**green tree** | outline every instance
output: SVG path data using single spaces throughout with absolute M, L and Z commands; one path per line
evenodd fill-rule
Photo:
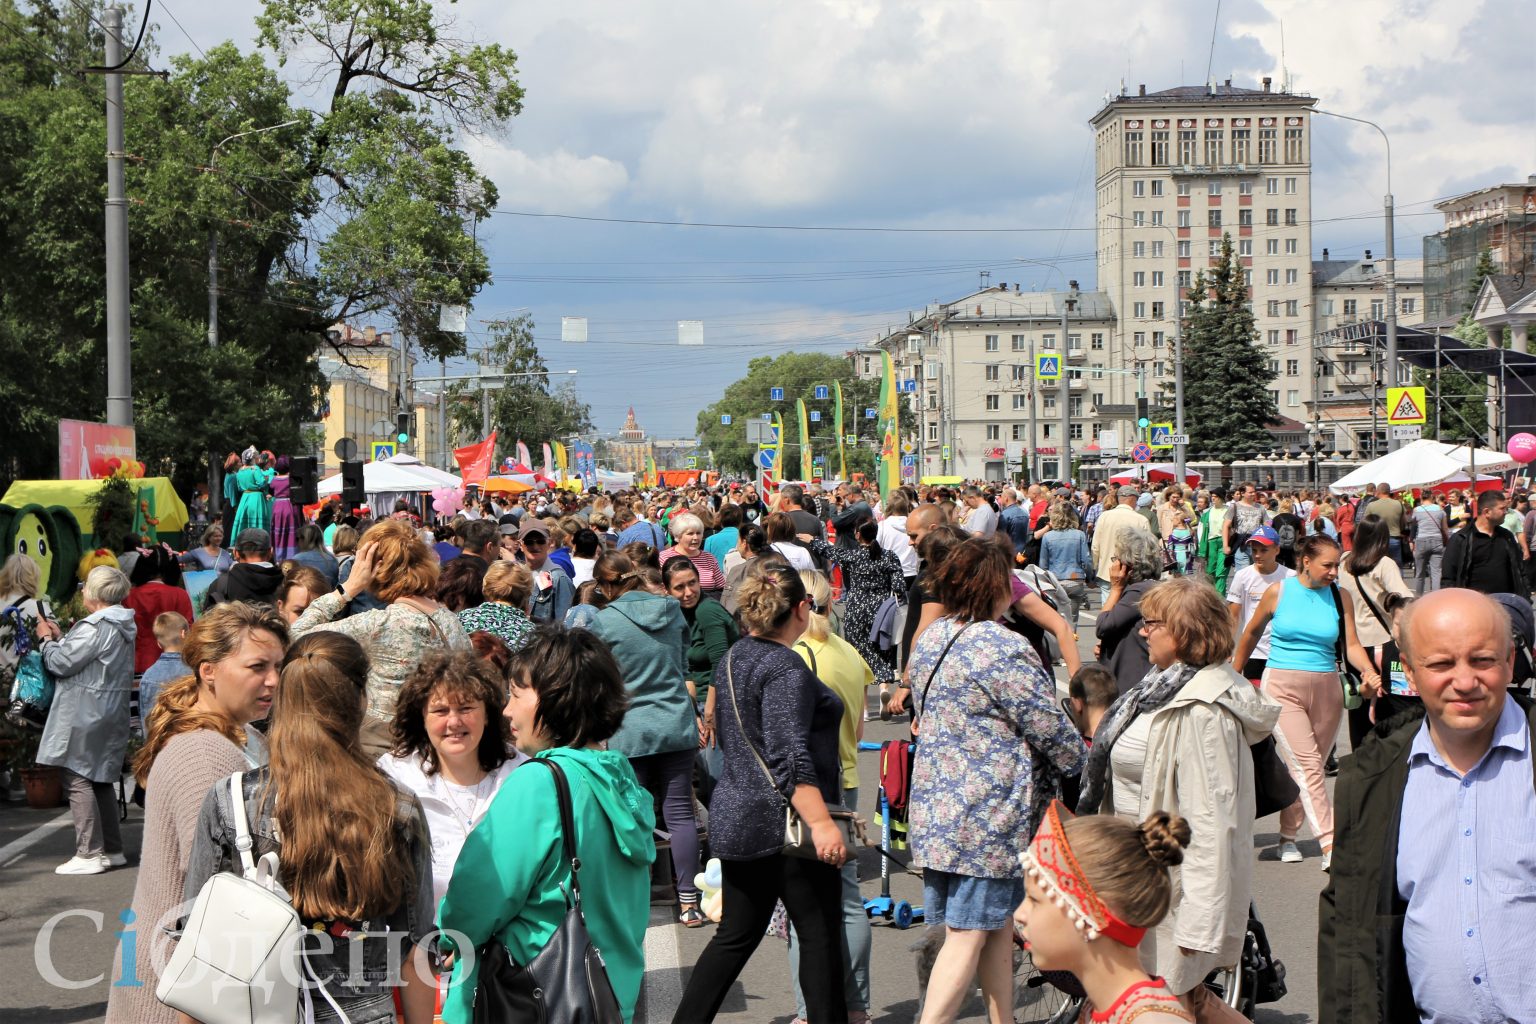
M 1190 437 L 1190 451 L 1208 453 L 1228 463 L 1245 454 L 1274 446 L 1267 427 L 1278 422 L 1269 386 L 1275 378 L 1266 353 L 1256 344 L 1258 337 L 1243 270 L 1234 252 L 1230 235 L 1224 235 L 1220 257 L 1214 266 L 1197 274 L 1188 295 L 1190 309 L 1181 330 L 1186 430 Z M 1172 384 L 1165 384 L 1165 399 L 1171 402 Z
M 514 453 L 517 440 L 524 441 L 538 460 L 538 445 L 592 432 L 589 406 L 580 400 L 575 383 L 567 378 L 552 388 L 548 370 L 533 337 L 533 319 L 525 315 L 488 324 L 493 339 L 482 357 L 486 374 L 507 374 L 504 386 L 491 391 L 491 427 L 498 431 L 498 457 Z M 455 429 L 460 438 L 482 438 L 481 399 L 478 387 L 459 384 L 448 389 L 449 408 Z
M 815 387 L 840 381 L 844 392 L 844 435 L 858 434 L 858 444 L 844 447 L 848 472 L 872 476 L 880 440 L 875 435 L 875 421 L 864 419 L 864 409 L 878 406 L 879 381 L 859 380 L 849 360 L 825 353 L 788 353 L 775 357 L 759 357 L 749 361 L 747 375 L 729 385 L 720 399 L 700 412 L 697 423 L 700 448 L 712 454 L 716 468 L 726 473 L 751 474 L 757 449 L 746 441 L 746 423 L 766 412 L 777 411 L 783 416 L 786 436 L 785 473 L 792 477 L 798 474 L 799 430 L 795 415 L 795 400 L 804 398 L 808 408 L 821 411 L 821 421 L 810 423 L 813 454 L 826 457 L 826 475 L 836 474 L 836 443 L 833 418 L 834 400 L 815 398 Z M 784 401 L 770 402 L 771 388 L 783 387 Z M 721 415 L 731 415 L 731 425 L 721 425 Z
M 1478 260 L 1468 287 L 1467 300 L 1467 310 L 1472 311 L 1485 279 L 1498 273 L 1498 268 L 1494 262 L 1492 250 L 1485 247 L 1479 254 Z

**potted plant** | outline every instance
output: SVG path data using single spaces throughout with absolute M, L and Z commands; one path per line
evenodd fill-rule
M 64 803 L 63 779 L 59 767 L 48 765 L 37 765 L 36 758 L 41 737 L 40 733 L 24 731 L 12 745 L 9 760 L 13 773 L 19 775 L 24 788 L 28 806 L 37 809 L 47 809 L 57 807 Z

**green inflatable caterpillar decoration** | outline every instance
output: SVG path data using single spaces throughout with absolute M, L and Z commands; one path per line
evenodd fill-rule
M 0 560 L 16 553 L 25 555 L 38 564 L 46 593 L 54 602 L 63 603 L 73 594 L 77 583 L 76 568 L 83 551 L 81 530 L 73 513 L 63 506 L 44 507 L 36 504 L 28 504 L 19 508 L 0 504 Z

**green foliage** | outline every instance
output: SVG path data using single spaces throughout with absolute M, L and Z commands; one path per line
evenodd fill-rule
M 1439 373 L 1438 391 L 1433 371 L 1415 369 L 1413 375 L 1415 384 L 1425 388 L 1432 407 L 1438 392 L 1439 428 L 1437 432 L 1435 409 L 1431 408 L 1424 430 L 1424 436 L 1449 441 L 1461 441 L 1472 438 L 1481 443 L 1485 440 L 1487 429 L 1487 380 L 1484 376 L 1466 374 L 1448 364 Z M 1451 335 L 1472 347 L 1488 347 L 1487 332 L 1467 313 L 1451 331 Z
M 820 409 L 822 417 L 820 423 L 810 423 L 813 454 L 826 457 L 826 475 L 836 475 L 836 444 L 833 419 L 834 399 L 816 400 L 814 387 L 841 381 L 844 399 L 844 434 L 859 434 L 859 445 L 844 448 L 848 472 L 873 476 L 879 443 L 874 420 L 864 419 L 864 409 L 878 406 L 879 380 L 859 380 L 850 361 L 830 354 L 789 352 L 775 358 L 764 356 L 749 361 L 747 374 L 727 387 L 721 399 L 698 413 L 699 447 L 712 453 L 716 468 L 726 473 L 751 474 L 757 449 L 746 441 L 746 423 L 766 412 L 779 411 L 784 418 L 786 438 L 785 473 L 792 478 L 798 474 L 799 430 L 795 417 L 795 400 L 804 398 L 808 409 Z M 770 388 L 784 387 L 784 402 L 769 402 Z M 731 426 L 720 424 L 723 413 L 732 416 Z
M 557 441 L 566 442 L 573 436 L 592 432 L 589 407 L 579 399 L 574 383 L 567 379 L 551 389 L 547 367 L 533 338 L 533 320 L 526 315 L 489 324 L 493 339 L 483 355 L 487 373 L 503 373 L 509 375 L 503 388 L 491 391 L 491 425 L 498 433 L 498 458 L 515 451 L 516 441 L 523 440 L 533 452 L 542 443 Z M 448 389 L 449 410 L 457 433 L 462 438 L 482 438 L 480 389 L 459 384 Z
M 1188 296 L 1191 308 L 1181 330 L 1186 428 L 1193 452 L 1207 452 L 1226 464 L 1247 453 L 1272 448 L 1273 439 L 1266 427 L 1277 422 L 1275 405 L 1268 390 L 1276 375 L 1269 369 L 1267 353 L 1257 345 L 1258 334 L 1239 260 L 1235 256 L 1230 234 L 1223 237 L 1221 256 L 1215 265 L 1197 274 Z M 1172 385 L 1167 383 L 1165 398 L 1171 401 Z
M 135 488 L 120 474 L 113 474 L 105 479 L 100 489 L 90 496 L 88 502 L 92 507 L 92 526 L 93 542 L 96 548 L 104 548 L 115 553 L 127 551 L 127 539 L 132 533 L 135 519 L 137 496 Z
M 1484 248 L 1480 253 L 1471 279 L 1468 287 L 1467 304 L 1467 309 L 1471 310 L 1474 306 L 1485 279 L 1498 273 L 1498 269 L 1494 261 L 1491 248 Z

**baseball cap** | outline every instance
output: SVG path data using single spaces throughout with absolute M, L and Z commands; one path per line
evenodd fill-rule
M 1153 503 L 1153 498 L 1150 493 L 1144 492 L 1137 498 L 1137 507 L 1140 508 L 1150 507 Z
M 266 530 L 258 528 L 248 528 L 241 531 L 236 539 L 235 550 L 250 553 L 263 553 L 271 550 L 272 544 L 270 535 Z
M 508 521 L 509 517 L 504 517 L 504 521 L 500 522 L 498 526 L 498 533 L 502 536 L 514 536 L 518 534 L 519 529 L 515 519 Z
M 1268 526 L 1261 526 L 1251 534 L 1248 540 L 1248 544 L 1257 543 L 1274 546 L 1278 544 L 1278 535 L 1275 530 Z
M 537 519 L 531 519 L 522 526 L 518 534 L 519 539 L 525 539 L 531 536 L 537 535 L 547 539 L 549 536 L 549 529 L 543 522 Z

